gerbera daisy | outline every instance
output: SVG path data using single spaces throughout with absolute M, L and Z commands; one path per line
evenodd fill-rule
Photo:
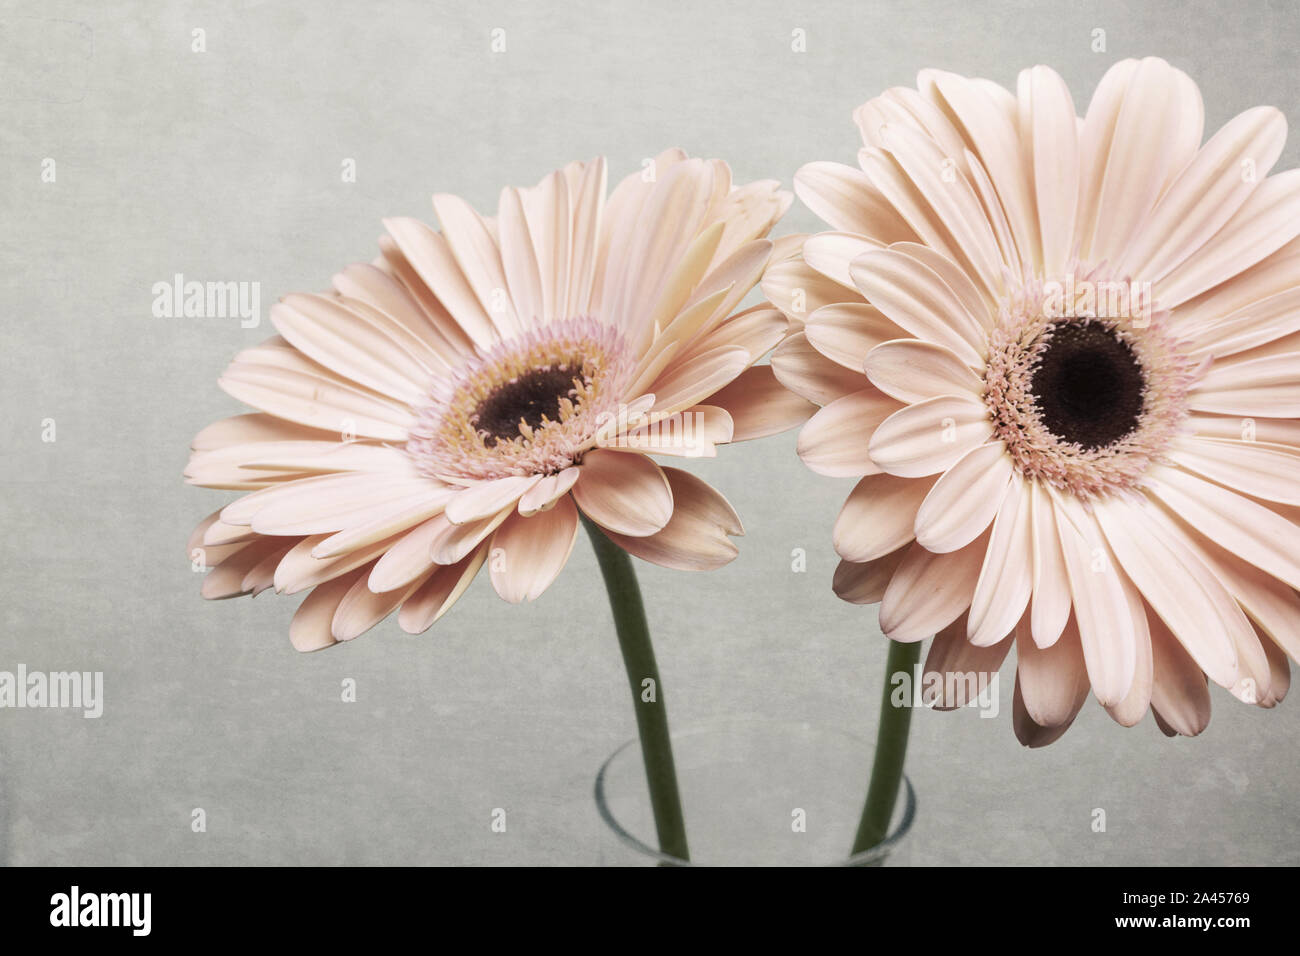
M 996 671 L 1014 644 L 1017 653 L 1014 730 L 1026 745 L 1048 744 L 1065 732 L 1090 690 L 1118 723 L 1133 726 L 1150 707 L 1164 733 L 1198 734 L 1210 719 L 1207 677 L 1247 702 L 1270 708 L 1284 696 L 1300 641 L 1300 353 L 1300 170 L 1268 175 L 1283 150 L 1286 120 L 1272 107 L 1250 108 L 1202 143 L 1203 109 L 1197 86 L 1182 72 L 1155 58 L 1112 66 L 1080 119 L 1062 77 L 1042 65 L 1020 73 L 1016 90 L 931 69 L 920 73 L 917 89 L 894 88 L 855 111 L 864 144 L 857 169 L 824 161 L 806 165 L 796 177 L 796 194 L 831 227 L 770 268 L 762 288 L 791 320 L 806 322 L 772 356 L 778 379 L 823 407 L 800 432 L 799 453 L 813 471 L 860 478 L 834 525 L 835 593 L 851 603 L 879 603 L 879 625 L 894 642 L 916 642 L 935 634 L 925 671 L 945 676 L 941 706 L 961 704 L 962 674 Z
M 263 591 L 310 592 L 293 619 L 289 636 L 298 650 L 314 650 L 355 637 L 397 609 L 403 630 L 422 633 L 455 602 L 485 562 L 496 592 L 511 603 L 537 598 L 567 562 L 582 512 L 627 552 L 668 567 L 709 570 L 732 560 L 741 523 L 723 496 L 685 470 L 658 465 L 649 455 L 713 455 L 716 445 L 775 432 L 798 423 L 814 409 L 781 388 L 767 366 L 750 367 L 788 331 L 782 313 L 765 305 L 732 314 L 763 273 L 773 245 L 764 237 L 793 199 L 770 180 L 734 187 L 727 164 L 667 150 L 606 197 L 605 161 L 569 164 L 531 188 L 502 190 L 496 218 L 483 218 L 460 198 L 438 194 L 433 201 L 441 232 L 409 217 L 387 220 L 378 259 L 343 269 L 326 295 L 288 295 L 270 313 L 279 335 L 238 355 L 219 382 L 228 393 L 259 411 L 214 423 L 197 435 L 185 477 L 196 485 L 250 492 L 200 523 L 190 544 L 210 570 L 201 592 L 211 599 Z

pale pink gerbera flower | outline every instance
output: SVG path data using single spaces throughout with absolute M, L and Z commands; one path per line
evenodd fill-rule
M 1120 62 L 1108 71 L 1080 120 L 1063 79 L 1042 65 L 1021 73 L 1016 91 L 940 71 L 922 71 L 917 90 L 896 88 L 859 108 L 860 169 L 813 162 L 796 176 L 796 193 L 835 230 L 806 239 L 801 254 L 771 266 L 763 290 L 790 318 L 807 320 L 772 356 L 778 379 L 824 406 L 800 433 L 799 454 L 818 473 L 861 478 L 836 521 L 836 591 L 845 601 L 880 604 L 880 627 L 895 641 L 916 642 L 936 633 L 926 671 L 946 677 L 944 704 L 953 705 L 957 674 L 995 671 L 1014 643 L 1018 660 L 1014 723 L 1020 740 L 1037 746 L 1060 737 L 1091 690 L 1118 723 L 1132 726 L 1151 707 L 1165 733 L 1198 734 L 1210 719 L 1206 677 L 1246 701 L 1269 708 L 1283 697 L 1300 640 L 1300 361 L 1300 170 L 1267 176 L 1283 149 L 1286 122 L 1275 108 L 1251 108 L 1202 144 L 1203 104 L 1192 80 L 1160 59 Z
M 765 235 L 793 199 L 769 180 L 734 188 L 727 164 L 671 150 L 620 183 L 607 200 L 605 161 L 570 164 L 529 189 L 503 189 L 496 218 L 484 218 L 454 195 L 434 196 L 441 233 L 414 219 L 388 219 L 379 259 L 345 268 L 326 295 L 290 295 L 271 310 L 278 336 L 237 356 L 220 381 L 225 391 L 260 411 L 217 422 L 197 435 L 186 475 L 192 484 L 251 492 L 203 521 L 190 544 L 211 567 L 202 594 L 214 598 L 264 591 L 309 592 L 290 625 L 293 646 L 308 651 L 353 638 L 396 610 L 406 632 L 422 632 L 451 606 L 486 561 L 494 589 L 511 603 L 537 598 L 569 559 L 582 511 L 629 553 L 669 567 L 708 570 L 737 554 L 727 536 L 741 533 L 740 521 L 722 495 L 684 470 L 659 466 L 649 455 L 715 455 L 715 445 L 789 428 L 813 409 L 778 386 L 767 366 L 750 367 L 787 332 L 786 319 L 770 306 L 731 313 L 758 281 L 772 251 Z

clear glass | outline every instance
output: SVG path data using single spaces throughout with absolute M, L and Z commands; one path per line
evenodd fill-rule
M 860 854 L 849 855 L 863 806 L 874 752 L 874 742 L 852 734 L 803 723 L 738 718 L 689 728 L 671 734 L 691 856 L 689 862 L 659 852 L 638 740 L 625 741 L 603 764 L 594 783 L 597 808 L 608 829 L 600 850 L 604 865 L 737 866 L 873 866 L 904 863 L 904 842 L 915 817 L 916 797 L 910 781 L 905 778 L 888 835 L 881 844 Z

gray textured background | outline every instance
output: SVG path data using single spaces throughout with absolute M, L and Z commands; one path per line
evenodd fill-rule
M 433 631 L 411 639 L 390 620 L 352 645 L 305 657 L 290 650 L 286 632 L 297 598 L 202 602 L 182 549 L 192 524 L 230 495 L 186 487 L 180 478 L 190 436 L 209 421 L 241 410 L 213 384 L 232 354 L 271 333 L 226 319 L 153 319 L 150 286 L 179 272 L 195 279 L 261 281 L 263 314 L 280 294 L 323 288 L 337 267 L 373 256 L 382 215 L 432 216 L 428 196 L 443 189 L 490 207 L 501 185 L 530 183 L 567 160 L 605 153 L 619 176 L 669 144 L 728 159 L 738 180 L 790 176 L 805 160 L 852 160 L 858 144 L 850 109 L 929 64 L 1012 84 L 1019 68 L 1044 61 L 1066 75 L 1081 109 L 1108 64 L 1121 57 L 1159 53 L 1190 72 L 1204 90 L 1209 131 L 1245 107 L 1267 102 L 1300 116 L 1300 16 L 1292 4 L 863 2 L 453 3 L 72 3 L 43 0 L 0 9 L 0 313 L 3 317 L 0 668 L 103 670 L 108 701 L 99 721 L 62 711 L 0 710 L 0 859 L 17 864 L 595 862 L 605 841 L 590 793 L 594 769 L 634 728 L 603 594 L 585 541 L 558 582 L 534 606 L 508 607 L 482 579 Z M 909 769 L 923 801 L 909 856 L 916 863 L 1300 863 L 1295 749 L 1300 703 L 1258 712 L 1215 690 L 1215 719 L 1201 739 L 1166 741 L 1150 721 L 1126 732 L 1091 702 L 1065 739 L 1044 752 L 1024 752 L 1011 734 L 1009 667 L 1000 719 L 924 712 L 917 716 Z M 730 448 L 702 470 L 734 502 L 749 527 L 737 562 L 708 576 L 668 572 L 639 563 L 675 725 L 747 713 L 871 732 L 885 647 L 871 611 L 842 604 L 829 593 L 831 523 L 852 482 L 817 478 L 799 464 L 791 436 Z M 797 205 L 778 232 L 816 228 L 814 217 Z M 490 832 L 492 807 L 510 811 L 508 833 Z M 359 701 L 340 703 L 340 680 L 357 680 Z M 791 549 L 807 549 L 807 573 L 791 573 Z M 1091 810 L 1107 810 L 1108 833 L 1091 833 Z M 57 420 L 57 443 L 41 443 L 41 419 Z M 190 832 L 192 808 L 206 809 L 208 832 Z M 339 181 L 343 158 L 357 160 L 357 183 Z M 506 30 L 507 52 L 490 53 L 490 30 Z M 194 27 L 206 29 L 207 53 L 190 52 Z M 790 51 L 793 29 L 807 30 L 807 53 Z M 40 181 L 43 158 L 57 160 L 57 182 Z M 1106 30 L 1107 52 L 1091 52 L 1093 29 Z M 1294 139 L 1278 168 L 1300 158 Z

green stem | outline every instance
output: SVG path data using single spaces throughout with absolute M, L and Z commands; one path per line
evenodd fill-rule
M 909 683 L 914 666 L 920 658 L 921 642 L 903 643 L 890 641 L 882 692 L 876 747 L 867 796 L 852 851 L 855 855 L 879 844 L 887 835 L 902 780 L 912 708 L 910 697 L 901 708 L 892 704 L 893 676 L 900 671 L 909 674 Z
M 658 672 L 640 591 L 630 557 L 584 515 L 582 521 L 588 533 L 605 582 L 620 647 L 632 695 L 653 813 L 661 852 L 684 861 L 689 859 L 685 828 L 672 751 L 662 683 Z M 650 700 L 646 700 L 646 679 L 652 680 Z

